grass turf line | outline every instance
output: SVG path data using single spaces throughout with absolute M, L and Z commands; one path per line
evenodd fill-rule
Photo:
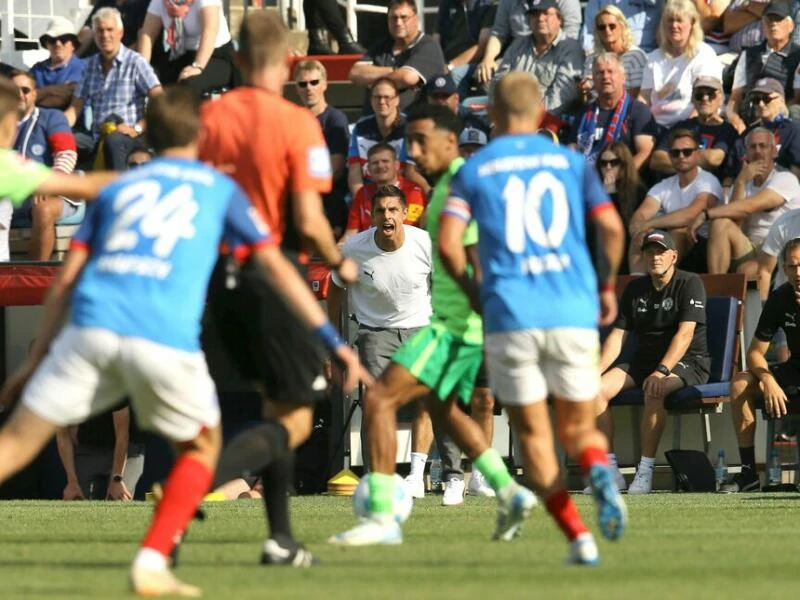
M 296 534 L 324 561 L 318 568 L 306 570 L 261 567 L 257 562 L 265 529 L 261 501 L 243 501 L 207 504 L 208 521 L 192 525 L 176 574 L 188 582 L 202 586 L 205 598 L 355 599 L 480 598 L 503 600 L 510 598 L 678 598 L 762 597 L 795 588 L 799 581 L 796 533 L 800 518 L 800 494 L 683 495 L 657 494 L 628 498 L 631 526 L 619 543 L 600 541 L 601 567 L 581 568 L 562 566 L 567 545 L 541 506 L 524 525 L 522 536 L 511 543 L 489 543 L 495 516 L 495 500 L 468 497 L 461 507 L 442 507 L 438 496 L 416 502 L 411 518 L 404 528 L 405 540 L 402 546 L 342 549 L 325 545 L 325 538 L 354 524 L 349 498 L 307 497 L 292 500 Z M 128 565 L 148 523 L 153 506 L 143 503 L 117 504 L 94 502 L 0 502 L 0 598 L 15 600 L 19 598 L 126 598 Z M 575 495 L 583 516 L 596 534 L 594 507 L 591 498 Z

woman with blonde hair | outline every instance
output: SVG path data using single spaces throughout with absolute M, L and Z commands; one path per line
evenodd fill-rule
M 621 10 L 611 3 L 603 7 L 597 13 L 594 20 L 594 51 L 587 56 L 584 65 L 584 77 L 580 84 L 582 88 L 590 89 L 592 84 L 592 69 L 595 56 L 608 52 L 613 52 L 620 57 L 626 73 L 626 86 L 629 92 L 634 98 L 638 97 L 642 82 L 643 72 L 647 64 L 647 54 L 635 44 L 634 37 L 627 20 Z
M 642 97 L 649 103 L 654 117 L 660 127 L 669 128 L 682 120 L 689 118 L 693 110 L 691 100 L 693 80 L 702 75 L 722 80 L 722 66 L 714 51 L 704 42 L 699 15 L 693 0 L 668 0 L 664 7 L 658 31 L 659 48 L 649 54 L 642 84 Z

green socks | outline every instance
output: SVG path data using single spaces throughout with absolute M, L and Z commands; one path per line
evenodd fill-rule
M 489 448 L 474 460 L 473 466 L 478 469 L 485 478 L 494 491 L 498 491 L 513 481 L 513 480 L 499 452 L 493 448 Z
M 393 505 L 395 478 L 393 474 L 384 474 L 371 471 L 368 475 L 368 482 L 370 509 L 371 513 L 375 516 L 382 515 L 387 515 L 391 517 L 393 513 Z

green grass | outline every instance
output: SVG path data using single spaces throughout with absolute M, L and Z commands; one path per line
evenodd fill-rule
M 293 506 L 296 532 L 324 562 L 311 570 L 260 567 L 257 562 L 265 528 L 260 500 L 207 504 L 208 521 L 193 524 L 177 573 L 188 582 L 203 586 L 205 598 L 334 599 L 392 599 L 445 598 L 503 600 L 510 598 L 666 598 L 770 597 L 780 594 L 794 595 L 800 578 L 797 531 L 800 524 L 800 494 L 687 495 L 655 494 L 645 497 L 627 498 L 631 524 L 623 539 L 613 544 L 599 540 L 602 565 L 596 568 L 567 567 L 562 564 L 567 549 L 562 537 L 541 507 L 536 509 L 519 539 L 505 545 L 488 541 L 494 522 L 494 500 L 468 498 L 463 507 L 443 508 L 435 496 L 416 503 L 401 546 L 342 549 L 325 545 L 325 538 L 353 524 L 349 498 L 309 497 L 295 499 Z M 0 599 L 37 598 L 127 598 L 127 568 L 150 517 L 152 506 L 145 504 L 30 502 L 0 502 Z M 578 495 L 576 500 L 592 529 L 596 529 L 591 499 Z

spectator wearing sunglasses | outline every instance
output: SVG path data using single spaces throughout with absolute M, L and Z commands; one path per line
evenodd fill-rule
M 647 164 L 654 146 L 657 129 L 653 116 L 648 106 L 638 100 L 626 90 L 626 76 L 621 58 L 613 52 L 606 52 L 596 56 L 593 71 L 593 84 L 597 99 L 584 107 L 574 120 L 575 124 L 567 141 L 575 147 L 593 164 L 598 156 L 600 149 L 610 142 L 621 141 L 627 146 L 633 156 L 634 166 L 638 170 Z
M 675 174 L 659 182 L 648 191 L 646 198 L 633 215 L 629 228 L 632 239 L 629 251 L 629 265 L 631 272 L 643 272 L 645 266 L 642 242 L 652 230 L 666 230 L 671 234 L 679 264 L 685 259 L 696 242 L 700 244 L 699 251 L 705 256 L 706 240 L 708 233 L 708 227 L 701 229 L 695 239 L 689 236 L 688 228 L 701 213 L 723 202 L 724 196 L 720 182 L 710 173 L 700 167 L 700 146 L 698 136 L 689 129 L 674 130 L 669 139 L 668 152 Z M 704 266 L 705 261 L 701 261 L 701 271 Z
M 744 49 L 736 65 L 730 98 L 727 105 L 727 115 L 730 122 L 739 132 L 743 132 L 754 117 L 745 101 L 747 96 L 746 91 L 762 78 L 770 78 L 779 81 L 782 86 L 782 94 L 785 100 L 800 101 L 800 77 L 797 73 L 797 69 L 800 64 L 800 47 L 790 41 L 795 24 L 790 15 L 788 3 L 774 0 L 768 4 L 763 13 L 761 23 L 765 38 L 761 44 Z
M 585 94 L 592 91 L 592 74 L 595 57 L 607 52 L 612 52 L 620 57 L 626 74 L 626 88 L 633 98 L 638 98 L 643 76 L 643 71 L 647 63 L 647 55 L 642 49 L 635 45 L 634 37 L 625 16 L 619 8 L 613 4 L 602 7 L 594 19 L 594 47 L 587 55 L 584 65 L 584 77 L 579 83 L 579 90 Z
M 785 101 L 783 84 L 778 80 L 770 78 L 765 78 L 757 81 L 750 91 L 747 98 L 752 108 L 752 113 L 755 119 L 739 138 L 735 145 L 730 168 L 732 173 L 738 173 L 742 167 L 746 152 L 746 146 L 745 141 L 750 131 L 757 127 L 765 128 L 773 133 L 777 152 L 777 164 L 782 168 L 792 170 L 796 175 L 800 175 L 800 125 L 789 118 L 789 111 Z
M 749 131 L 745 139 L 746 149 L 745 162 L 734 183 L 729 204 L 703 210 L 689 228 L 691 236 L 695 236 L 700 227 L 709 221 L 708 268 L 709 273 L 720 274 L 731 272 L 743 273 L 750 278 L 756 278 L 758 266 L 756 256 L 772 225 L 781 215 L 792 209 L 800 208 L 800 184 L 795 174 L 777 169 L 776 160 L 778 153 L 774 131 L 763 127 L 757 127 Z
M 70 173 L 74 170 L 77 159 L 77 147 L 75 138 L 63 113 L 55 109 L 41 108 L 36 106 L 37 91 L 35 82 L 29 73 L 17 72 L 12 75 L 12 80 L 19 90 L 20 104 L 20 115 L 14 147 L 18 153 L 28 159 L 42 164 L 62 173 Z M 61 219 L 75 215 L 79 210 L 80 202 L 56 195 L 36 195 L 27 198 L 23 204 L 14 210 L 12 226 L 31 226 L 31 236 L 28 249 L 28 257 L 33 260 L 49 260 L 55 247 L 55 225 Z
M 333 187 L 331 192 L 323 196 L 323 202 L 326 215 L 337 239 L 343 234 L 347 218 L 347 206 L 345 199 L 348 192 L 346 162 L 349 146 L 349 125 L 347 117 L 343 112 L 327 103 L 325 94 L 328 87 L 326 70 L 323 64 L 317 60 L 306 60 L 297 64 L 294 74 L 297 92 L 302 102 L 319 121 L 330 155 L 333 180 Z
M 625 17 L 633 37 L 634 44 L 647 53 L 657 48 L 657 30 L 663 5 L 662 0 L 588 0 L 585 10 L 581 38 L 584 51 L 588 54 L 592 52 L 595 47 L 595 37 L 596 33 L 591 27 L 600 11 L 607 6 L 614 6 L 620 10 Z
M 35 81 L 38 92 L 37 104 L 42 107 L 64 109 L 70 104 L 75 87 L 82 79 L 86 66 L 86 62 L 75 54 L 78 46 L 78 39 L 74 24 L 68 19 L 64 17 L 54 17 L 49 24 L 47 30 L 40 38 L 41 46 L 50 52 L 49 58 L 37 63 L 32 67 L 30 72 Z
M 658 147 L 654 152 L 650 162 L 651 172 L 661 175 L 673 175 L 675 171 L 669 153 L 670 134 L 679 129 L 687 129 L 695 133 L 699 141 L 698 159 L 700 167 L 714 175 L 722 184 L 728 176 L 728 165 L 727 156 L 734 148 L 738 135 L 736 129 L 721 116 L 721 110 L 724 100 L 724 95 L 721 80 L 713 77 L 701 76 L 694 80 L 692 102 L 697 115 L 680 122 L 665 135 L 661 139 Z

